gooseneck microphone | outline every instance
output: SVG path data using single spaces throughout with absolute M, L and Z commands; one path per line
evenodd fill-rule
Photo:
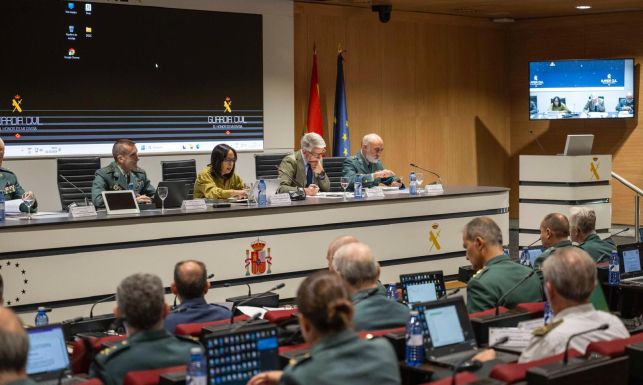
M 85 192 L 73 183 L 67 178 L 64 175 L 60 174 L 59 173 L 59 177 L 63 179 L 66 183 L 70 184 L 72 187 L 78 191 L 84 196 L 85 206 L 88 206 L 88 200 Z
M 451 385 L 456 385 L 456 379 L 457 373 L 464 369 L 471 371 L 473 371 L 478 369 L 483 366 L 481 361 L 477 360 L 470 361 L 471 357 L 467 357 L 467 358 L 461 361 L 452 367 L 452 376 Z M 487 348 L 492 349 L 496 347 L 509 341 L 509 336 L 503 336 L 497 340 L 494 344 Z
M 234 327 L 230 330 L 230 333 L 233 333 L 237 331 L 246 325 L 254 321 L 255 321 L 261 317 L 261 312 L 257 312 L 250 318 L 244 321 L 239 323 Z
M 609 324 L 605 323 L 595 328 L 590 329 L 580 332 L 574 334 L 569 337 L 566 344 L 565 349 L 563 361 L 563 366 L 566 366 L 568 362 L 568 352 L 570 343 L 572 339 L 578 336 L 595 331 L 604 330 L 608 329 L 609 328 Z
M 94 308 L 97 304 L 111 300 L 116 298 L 116 294 L 115 294 L 108 296 L 97 301 L 93 303 L 90 309 L 89 317 L 90 319 L 93 318 L 93 312 Z
M 441 178 L 439 174 L 433 171 L 423 168 L 419 166 L 414 163 L 410 163 L 409 165 L 414 168 L 430 173 L 437 177 L 439 182 L 441 183 Z
M 293 178 L 282 170 L 279 166 L 275 166 L 279 174 L 284 176 L 293 183 L 296 187 L 296 191 L 293 191 L 289 192 L 289 197 L 290 195 L 291 200 L 305 200 L 306 196 L 306 192 L 304 186 L 303 186 Z
M 539 236 L 537 239 L 527 246 L 525 247 L 528 248 L 532 246 L 536 243 L 542 239 Z
M 499 311 L 500 305 L 505 298 L 532 276 L 534 275 L 536 271 L 532 270 L 529 274 L 524 277 L 506 292 L 496 301 L 495 308 L 495 316 L 499 315 Z
M 449 292 L 445 292 L 445 296 L 444 294 L 443 299 L 447 299 L 450 296 L 457 294 L 461 289 L 462 288 L 457 288 Z
M 230 323 L 233 323 L 235 310 L 240 306 L 244 304 L 249 302 L 254 299 L 260 298 L 269 294 L 274 290 L 278 290 L 284 287 L 286 283 L 281 283 L 277 285 L 264 292 L 250 296 L 250 297 L 236 304 L 233 304 L 231 311 Z
M 631 229 L 628 227 L 626 228 L 621 230 L 615 233 L 610 235 L 610 236 L 606 238 L 604 239 L 609 239 L 613 237 L 629 230 Z

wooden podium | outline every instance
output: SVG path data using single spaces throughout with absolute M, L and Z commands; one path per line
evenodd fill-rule
M 611 224 L 611 187 L 610 183 L 612 159 L 611 155 L 553 156 L 521 155 L 519 161 L 520 165 L 519 174 L 519 246 L 526 246 L 538 239 L 540 223 L 547 214 L 557 212 L 564 214 L 569 217 L 571 208 L 575 206 L 584 206 L 592 208 L 597 214 L 596 231 L 603 238 L 609 236 L 609 231 Z

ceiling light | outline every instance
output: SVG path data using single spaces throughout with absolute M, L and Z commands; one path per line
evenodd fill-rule
M 577 4 L 576 9 L 582 10 L 586 10 L 592 8 L 590 5 L 578 5 Z

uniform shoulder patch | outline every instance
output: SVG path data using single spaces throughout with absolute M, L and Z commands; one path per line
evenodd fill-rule
M 291 358 L 289 361 L 289 365 L 295 367 L 302 364 L 302 363 L 307 362 L 311 360 L 311 356 L 310 353 L 305 353 L 305 354 Z
M 538 336 L 540 337 L 544 336 L 557 327 L 563 323 L 563 319 L 556 321 L 538 328 L 534 329 L 533 334 L 534 336 Z
M 127 340 L 124 340 L 102 350 L 99 355 L 104 357 L 105 360 L 108 360 L 113 357 L 117 355 L 121 352 L 127 350 L 130 346 Z
M 472 279 L 478 279 L 489 269 L 485 266 L 477 271 L 472 277 Z

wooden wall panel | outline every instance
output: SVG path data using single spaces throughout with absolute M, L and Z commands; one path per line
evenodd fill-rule
M 520 22 L 511 27 L 507 48 L 510 66 L 511 133 L 510 176 L 512 191 L 512 216 L 517 217 L 518 158 L 522 154 L 556 154 L 563 151 L 566 134 L 590 133 L 595 135 L 594 153 L 613 154 L 613 170 L 639 186 L 643 186 L 643 131 L 640 126 L 641 116 L 640 64 L 643 59 L 643 29 L 641 23 L 643 12 L 633 13 L 611 14 L 535 20 Z M 627 120 L 577 121 L 551 121 L 529 122 L 528 117 L 528 61 L 535 60 L 588 58 L 606 58 L 611 57 L 635 57 L 635 95 L 638 107 L 636 118 Z M 633 194 L 613 180 L 613 223 L 633 224 Z
M 494 68 L 506 69 L 507 61 L 504 51 L 507 28 L 482 19 L 403 12 L 398 11 L 388 24 L 379 23 L 376 15 L 368 9 L 304 3 L 295 3 L 295 66 L 305 63 L 306 68 L 296 70 L 295 77 L 296 127 L 304 127 L 308 100 L 312 39 L 317 40 L 325 136 L 330 142 L 333 114 L 336 46 L 340 42 L 346 49 L 345 71 L 348 111 L 352 151 L 358 151 L 362 135 L 374 131 L 384 137 L 386 150 L 383 156 L 384 165 L 408 179 L 409 163 L 414 162 L 441 173 L 444 181 L 450 184 L 482 184 L 509 185 L 507 166 L 504 159 L 509 150 L 508 107 L 497 99 L 505 93 L 508 83 L 506 76 L 496 76 Z M 320 50 L 322 38 L 328 49 Z M 484 148 L 480 147 L 477 137 L 481 137 Z M 427 174 L 426 181 L 433 180 Z

